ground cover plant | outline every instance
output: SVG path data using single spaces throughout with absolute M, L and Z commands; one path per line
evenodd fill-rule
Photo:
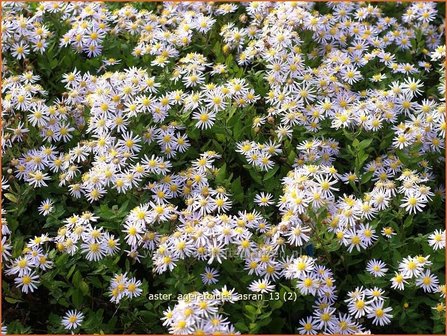
M 245 333 L 355 334 L 364 333 L 445 333 L 445 71 L 444 3 L 326 3 L 292 2 L 210 3 L 2 2 L 2 327 L 2 333 L 212 334 Z

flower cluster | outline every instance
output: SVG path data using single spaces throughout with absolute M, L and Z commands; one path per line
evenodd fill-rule
M 257 143 L 255 142 L 246 140 L 237 144 L 237 149 L 236 151 L 244 155 L 248 163 L 254 166 L 259 168 L 264 171 L 267 171 L 273 167 L 274 163 L 271 159 L 273 155 L 280 154 L 282 151 L 279 144 L 275 144 L 274 142 L 270 142 L 266 144 Z
M 377 287 L 364 290 L 363 288 L 357 288 L 352 292 L 348 292 L 348 299 L 344 300 L 346 301 L 349 314 L 343 314 L 333 307 L 337 297 L 335 290 L 334 280 L 332 272 L 322 265 L 317 265 L 314 258 L 306 256 L 302 256 L 291 261 L 285 269 L 285 277 L 297 279 L 297 287 L 302 295 L 311 295 L 315 296 L 315 308 L 314 315 L 300 320 L 300 328 L 297 330 L 302 334 L 315 334 L 319 333 L 338 334 L 360 334 L 368 332 L 364 328 L 358 321 L 366 315 L 368 318 L 373 319 L 372 323 L 376 325 L 385 325 L 390 323 L 390 318 L 393 316 L 389 313 L 393 308 L 384 308 L 384 291 Z
M 17 59 L 20 60 L 26 59 L 31 52 L 43 54 L 47 48 L 48 44 L 48 40 L 52 34 L 46 25 L 42 21 L 40 15 L 31 16 L 31 17 L 24 16 L 21 10 L 26 8 L 26 3 L 11 3 L 13 2 L 4 5 L 4 14 L 2 18 L 2 53 L 9 53 Z
M 107 256 L 115 255 L 120 249 L 119 239 L 115 237 L 102 227 L 98 227 L 91 224 L 97 222 L 98 217 L 93 215 L 91 212 L 85 212 L 81 215 L 77 215 L 75 214 L 65 220 L 66 224 L 59 229 L 57 235 L 54 239 L 55 244 L 58 251 L 73 255 L 80 251 L 83 253 L 88 261 L 98 261 Z
M 325 221 L 329 225 L 328 230 L 335 233 L 339 242 L 347 247 L 350 253 L 354 248 L 359 251 L 372 245 L 377 238 L 374 228 L 367 223 L 375 218 L 380 211 L 384 211 L 391 206 L 391 200 L 401 193 L 401 202 L 400 206 L 411 214 L 422 211 L 428 200 L 435 195 L 426 184 L 422 184 L 429 179 L 424 178 L 414 171 L 407 170 L 401 171 L 402 165 L 396 157 L 389 157 L 383 161 L 381 157 L 366 166 L 366 170 L 371 171 L 373 179 L 376 181 L 372 190 L 364 195 L 363 199 L 359 199 L 354 195 L 348 195 L 338 198 L 334 195 L 334 191 L 339 191 L 335 185 L 342 179 L 333 166 L 304 165 L 291 171 L 284 180 L 284 193 L 279 203 L 279 207 L 283 214 L 281 223 L 298 231 L 296 239 L 307 241 L 309 237 L 304 234 L 310 231 L 306 222 L 311 223 L 308 214 L 315 214 L 323 210 L 327 210 L 327 217 Z
M 113 21 L 114 17 L 112 15 L 102 3 L 96 2 L 91 3 L 71 3 L 63 4 L 53 11 L 61 13 L 63 19 L 68 20 L 72 28 L 60 39 L 60 46 L 64 47 L 69 45 L 77 51 L 86 53 L 88 57 L 94 57 L 100 55 L 102 51 L 102 45 L 105 38 L 106 34 L 110 32 L 108 21 Z
M 52 241 L 53 239 L 49 238 L 47 234 L 43 234 L 40 236 L 35 236 L 32 240 L 31 238 L 23 250 L 21 256 L 11 260 L 5 273 L 7 275 L 11 275 L 15 276 L 14 282 L 21 290 L 24 293 L 34 292 L 39 283 L 40 274 L 47 271 L 53 267 L 53 263 L 50 259 L 48 252 L 48 248 L 45 248 L 46 243 Z M 3 257 L 9 253 L 10 246 L 6 243 L 3 247 Z M 4 240 L 7 237 L 3 237 Z
M 439 283 L 438 279 L 434 274 L 433 276 L 428 268 L 432 264 L 429 260 L 429 256 L 415 256 L 417 257 L 408 256 L 401 261 L 398 266 L 398 272 L 395 272 L 395 276 L 391 280 L 392 284 L 392 288 L 396 288 L 400 290 L 404 290 L 405 285 L 408 284 L 408 280 L 415 278 L 415 282 L 416 286 L 420 287 L 426 292 L 432 292 L 439 291 Z
M 234 289 L 228 289 L 225 285 L 223 288 L 214 290 L 212 293 L 208 292 L 200 293 L 196 292 L 185 294 L 185 299 L 180 299 L 173 309 L 166 310 L 163 314 L 163 325 L 167 326 L 172 334 L 213 334 L 217 333 L 224 334 L 238 334 L 228 318 L 220 313 L 220 309 L 226 302 L 233 303 L 238 300 L 237 295 Z
M 128 278 L 126 274 L 117 274 L 112 278 L 110 286 L 111 298 L 111 302 L 118 304 L 123 298 L 127 298 L 131 299 L 134 297 L 139 297 L 142 293 L 141 284 L 142 284 L 140 280 L 136 280 L 136 278 Z

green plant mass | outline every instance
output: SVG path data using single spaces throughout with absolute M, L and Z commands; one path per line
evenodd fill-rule
M 445 68 L 444 3 L 426 2 L 95 2 L 8 2 L 2 2 L 1 244 L 2 264 L 2 333 L 17 334 L 363 334 L 445 334 Z

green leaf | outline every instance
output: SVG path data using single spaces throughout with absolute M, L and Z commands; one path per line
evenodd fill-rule
M 107 205 L 108 204 L 101 204 L 99 208 L 98 213 L 101 218 L 108 219 L 113 218 L 115 214 Z
M 352 141 L 354 140 L 354 139 L 353 135 L 344 128 L 343 129 L 343 133 L 346 138 Z
M 362 140 L 358 145 L 358 148 L 363 150 L 369 147 L 371 144 L 373 140 L 374 139 L 364 139 L 366 140 Z
M 55 262 L 58 267 L 61 267 L 66 264 L 70 256 L 67 254 L 65 253 L 61 255 L 56 259 L 56 262 Z
M 368 172 L 364 174 L 363 174 L 361 178 L 361 184 L 364 184 L 370 181 L 374 173 L 372 172 Z
M 271 313 L 272 315 L 272 311 L 269 311 L 259 316 L 259 320 L 260 319 L 262 320 L 267 318 L 270 317 Z
M 79 288 L 80 284 L 82 280 L 82 276 L 80 272 L 79 271 L 78 269 L 74 274 L 72 280 L 73 285 L 77 288 Z
M 259 318 L 260 320 L 258 322 L 258 326 L 265 326 L 270 324 L 272 320 L 272 318 L 270 317 L 263 317 L 263 316 L 262 314 Z
M 259 328 L 259 327 L 258 323 L 250 323 L 249 326 L 249 332 L 250 334 L 254 334 L 257 333 L 257 332 Z
M 224 163 L 219 169 L 219 170 L 215 178 L 216 183 L 219 184 L 223 183 L 225 178 L 226 172 L 226 163 Z
M 266 173 L 263 180 L 266 181 L 272 178 L 276 173 L 279 169 L 279 166 L 275 165 L 273 168 Z
M 129 203 L 129 200 L 126 200 L 120 207 L 118 211 L 118 212 L 121 216 L 125 216 L 126 213 L 127 215 Z
M 67 274 L 67 278 L 70 278 L 71 277 L 73 273 L 76 268 L 76 264 L 72 266 Z
M 13 304 L 23 302 L 23 300 L 10 297 L 5 297 L 5 300 L 9 303 Z
M 291 288 L 281 283 L 279 283 L 280 287 L 281 287 L 287 291 L 285 292 L 294 292 Z
M 217 151 L 222 153 L 223 151 L 224 153 L 224 150 L 222 146 L 219 141 L 218 141 L 214 139 L 212 140 L 213 148 L 213 149 Z M 224 140 L 220 140 L 223 141 L 225 141 L 225 137 Z
M 363 150 L 359 152 L 358 168 L 361 169 L 364 163 L 369 157 L 369 155 L 363 152 Z
M 270 305 L 272 309 L 273 310 L 281 308 L 283 305 L 283 301 L 279 299 L 277 300 L 273 300 L 269 301 Z
M 247 169 L 251 177 L 256 183 L 261 184 L 262 184 L 262 178 L 260 174 L 260 173 L 257 172 L 252 166 L 248 165 L 243 165 L 244 168 Z
M 240 321 L 235 323 L 235 328 L 239 331 L 243 332 L 247 332 L 249 330 L 247 326 L 244 322 Z
M 83 295 L 88 295 L 89 291 L 89 287 L 87 283 L 85 281 L 81 281 L 80 285 L 79 286 L 80 290 L 82 291 Z
M 222 133 L 216 133 L 215 136 L 217 140 L 217 141 L 221 142 L 225 142 L 226 140 L 226 135 Z
M 256 308 L 251 305 L 245 305 L 244 308 L 250 315 L 256 315 L 257 313 L 257 312 Z
M 237 178 L 237 179 L 233 181 L 231 185 L 231 189 L 233 193 L 233 197 L 236 201 L 241 203 L 244 199 L 244 192 L 242 188 L 241 183 L 240 177 Z
M 414 216 L 410 215 L 405 219 L 403 226 L 404 228 L 408 228 L 412 225 L 413 221 L 413 217 Z
M 9 200 L 14 203 L 18 203 L 18 199 L 17 198 L 14 194 L 10 193 L 5 193 L 4 196 Z
M 192 140 L 198 140 L 200 136 L 200 130 L 193 125 L 189 125 L 191 126 L 187 128 L 187 133 L 188 137 Z
M 238 109 L 234 106 L 230 106 L 229 109 L 229 114 L 227 120 L 228 122 L 231 119 L 237 110 Z
M 239 119 L 235 124 L 233 128 L 233 139 L 236 141 L 238 141 L 240 138 L 243 132 L 243 126 L 241 121 Z
M 82 305 L 83 301 L 83 295 L 81 290 L 79 289 L 74 289 L 72 293 L 72 299 L 73 305 L 77 308 L 78 308 Z

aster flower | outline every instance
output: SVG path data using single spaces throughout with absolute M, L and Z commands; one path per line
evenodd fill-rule
M 440 230 L 435 230 L 434 233 L 430 234 L 428 238 L 428 242 L 431 247 L 435 250 L 441 249 L 445 248 L 446 236 L 445 229 L 444 231 Z
M 274 285 L 270 284 L 270 282 L 269 281 L 264 279 L 265 280 L 256 280 L 251 283 L 248 288 L 249 288 L 250 291 L 264 293 L 272 292 L 275 287 Z
M 52 212 L 53 210 L 53 201 L 49 199 L 45 199 L 41 204 L 38 209 L 40 214 L 46 216 Z
M 29 292 L 33 293 L 36 288 L 37 288 L 37 284 L 39 283 L 39 277 L 35 272 L 31 272 L 31 273 L 26 272 L 21 275 L 14 280 L 15 284 L 20 288 L 21 288 L 22 292 L 26 294 Z
M 75 329 L 81 326 L 84 318 L 84 314 L 83 313 L 76 310 L 69 310 L 67 312 L 62 320 L 62 324 L 63 326 L 66 330 L 70 330 Z
M 431 274 L 430 270 L 427 270 L 424 272 L 416 278 L 416 285 L 420 287 L 426 292 L 430 293 L 435 291 L 439 283 L 438 279 L 435 275 Z
M 216 113 L 214 112 L 203 109 L 200 109 L 200 110 L 193 113 L 193 120 L 197 120 L 196 127 L 200 128 L 201 129 L 207 129 L 212 127 L 215 121 L 216 117 Z
M 373 259 L 369 261 L 368 262 L 366 270 L 375 277 L 383 277 L 386 273 L 388 270 L 388 268 L 386 268 L 386 264 L 383 261 L 379 260 Z
M 271 194 L 262 192 L 261 193 L 256 195 L 254 201 L 260 206 L 268 206 L 273 204 L 273 202 L 271 200 L 273 196 Z
M 209 267 L 205 267 L 205 271 L 202 275 L 201 273 L 202 282 L 207 285 L 212 284 L 214 284 L 218 282 L 218 278 L 219 274 L 215 269 Z
M 369 319 L 373 319 L 372 323 L 376 325 L 378 325 L 382 326 L 391 323 L 391 318 L 394 316 L 388 312 L 392 311 L 392 307 L 388 307 L 384 308 L 384 304 L 380 301 L 375 301 L 377 302 L 372 303 L 370 308 L 370 312 L 366 315 Z

